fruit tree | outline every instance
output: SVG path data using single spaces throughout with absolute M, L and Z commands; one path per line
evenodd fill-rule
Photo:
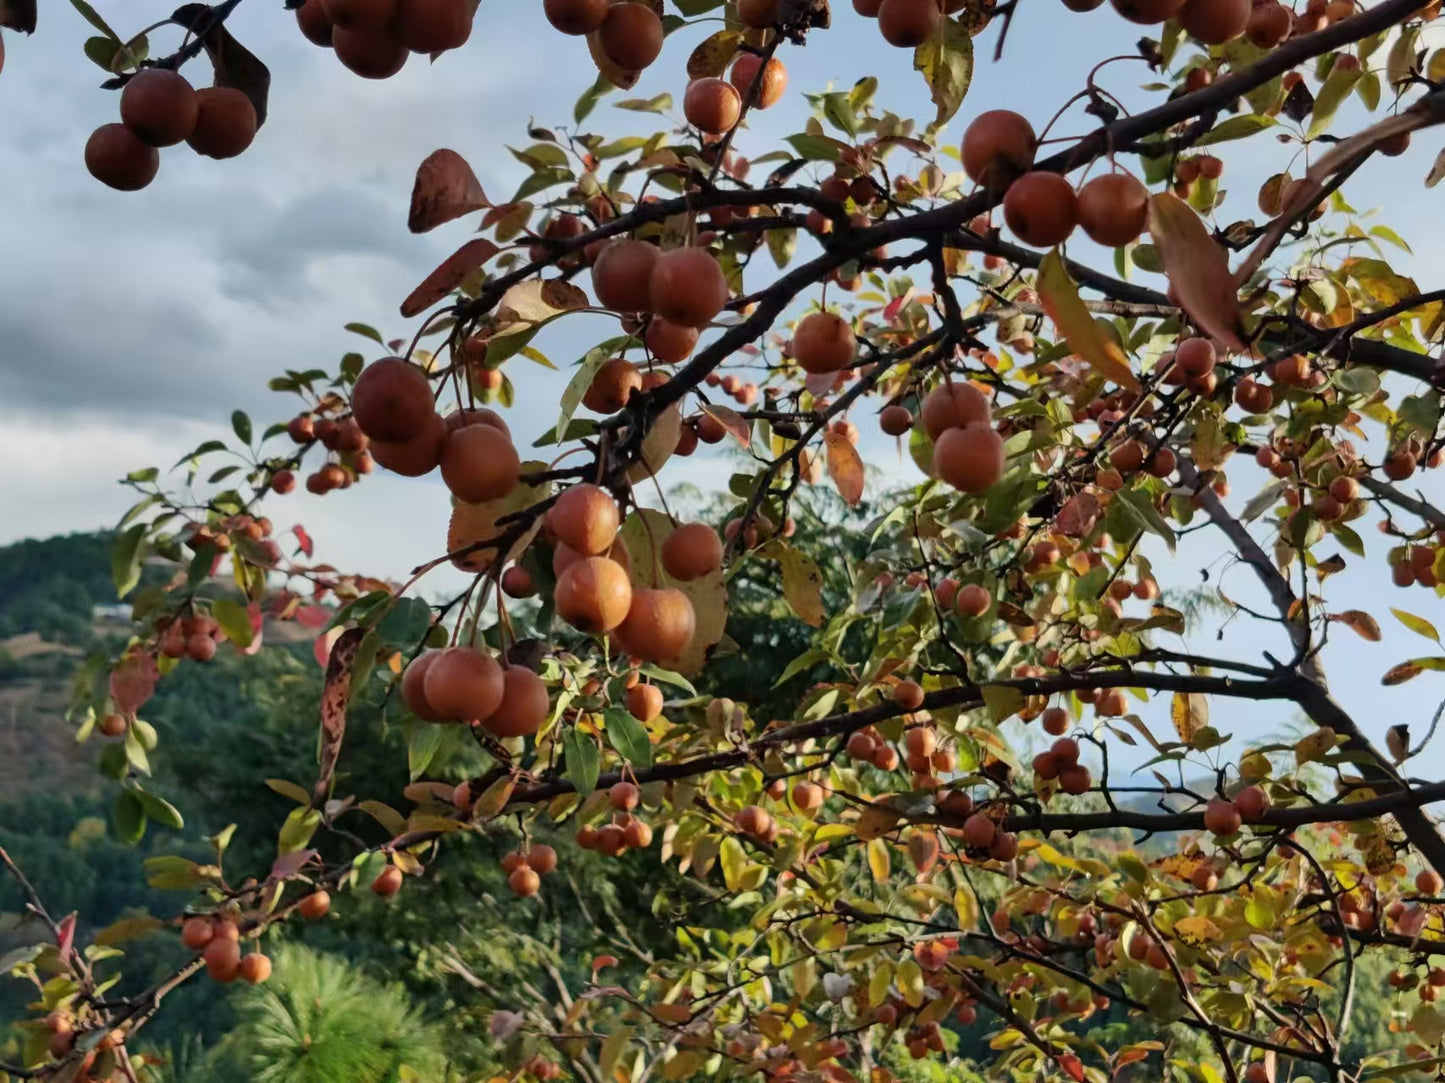
M 611 857 L 638 850 L 707 885 L 738 920 L 729 928 L 678 925 L 679 952 L 622 986 L 602 970 L 555 1027 L 499 1012 L 517 1078 L 886 1080 L 946 1059 L 959 1033 L 986 1034 L 994 1079 L 1266 1081 L 1442 1078 L 1445 1034 L 1445 839 L 1428 806 L 1445 799 L 1427 685 L 1445 665 L 1428 612 L 1445 589 L 1445 506 L 1429 496 L 1444 455 L 1445 289 L 1425 290 L 1391 266 L 1408 241 L 1350 204 L 1351 183 L 1418 185 L 1394 160 L 1445 114 L 1445 52 L 1429 48 L 1439 1 L 1066 0 L 1051 13 L 1061 49 L 1086 20 L 1128 20 L 1133 52 L 1100 58 L 1083 86 L 1042 113 L 970 108 L 974 65 L 1016 65 L 1021 83 L 1047 58 L 1010 52 L 1017 0 L 542 0 L 556 51 L 596 67 L 571 116 L 528 128 L 524 184 L 496 203 L 459 152 L 441 148 L 418 165 L 408 225 L 475 232 L 399 303 L 413 330 L 324 367 L 285 370 L 271 382 L 290 402 L 263 431 L 237 412 L 231 435 L 195 448 L 181 477 L 131 473 L 138 501 L 119 526 L 114 573 L 137 623 L 128 645 L 85 668 L 73 714 L 114 790 L 114 831 L 128 839 L 181 818 L 148 784 L 147 699 L 173 669 L 259 648 L 263 617 L 313 628 L 325 673 L 315 777 L 269 783 L 292 800 L 271 868 L 230 868 L 218 835 L 213 863 L 153 856 L 146 873 L 178 894 L 172 924 L 194 961 L 142 995 L 108 1000 L 117 932 L 91 944 L 10 866 L 50 935 L 10 967 L 37 983 L 33 1038 L 12 1074 L 55 1080 L 137 1079 L 131 1044 L 179 983 L 268 979 L 267 941 L 374 892 L 405 908 L 462 832 L 508 839 L 507 884 L 522 898 L 553 890 L 563 835 Z M 118 29 L 75 0 L 99 31 L 84 49 L 106 71 L 119 111 L 83 148 L 88 171 L 115 190 L 166 183 L 160 152 L 230 158 L 266 136 L 268 70 L 226 27 L 240 0 L 187 5 L 146 31 Z M 368 503 L 370 474 L 424 477 L 452 508 L 448 537 L 416 537 L 416 572 L 404 583 L 318 563 L 304 531 L 284 543 L 265 513 L 299 486 Z M 359 76 L 376 80 L 462 47 L 521 0 L 290 0 L 254 0 Z M 768 687 L 721 687 L 712 676 L 728 658 L 767 648 L 729 635 L 728 596 L 742 574 L 770 585 L 783 619 L 812 627 L 811 644 Z M 841 89 L 789 87 L 789 59 L 850 36 L 868 41 L 890 79 L 923 81 L 929 115 L 900 117 L 877 104 L 878 77 Z M 378 792 L 347 769 L 349 708 L 380 701 L 416 777 L 404 792 Z M 1324 663 L 1331 642 L 1379 642 L 1388 633 L 1435 642 L 1363 678 L 1382 687 L 1370 718 L 1347 710 Z M 607 329 L 545 399 L 524 402 L 508 376 L 579 319 Z M 712 444 L 735 463 L 722 522 L 674 515 L 664 494 Z M 1347 1048 L 1361 974 L 1381 959 L 1396 1042 Z M 861 445 L 904 447 L 923 480 L 869 490 Z M 805 100 L 812 116 L 773 146 L 754 145 L 761 111 Z M 803 534 L 846 530 L 864 556 L 824 568 Z M 652 135 L 604 136 L 609 105 L 663 117 Z M 1101 1019 L 1150 1021 L 1156 1036 L 1117 1045 L 1096 1038 Z M 1236 160 L 1266 165 L 1258 192 L 1225 189 Z M 665 73 L 671 94 L 622 100 L 644 69 Z M 3 26 L 34 30 L 34 0 L 2 0 Z M 470 746 L 467 772 L 433 757 L 439 738 Z M 518 440 L 515 408 L 547 417 L 540 440 Z M 863 515 L 809 511 L 823 488 Z M 461 571 L 464 589 L 441 601 L 432 580 Z M 139 587 L 142 562 L 169 566 L 168 578 Z M 1345 601 L 1379 590 L 1378 614 Z

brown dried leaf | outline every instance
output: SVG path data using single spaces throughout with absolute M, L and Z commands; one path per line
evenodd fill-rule
M 476 210 L 492 206 L 474 172 L 466 161 L 455 151 L 444 148 L 431 153 L 418 168 L 411 198 L 408 226 L 413 233 L 426 232 L 441 224 Z
M 830 430 L 825 433 L 825 444 L 827 455 L 827 471 L 840 495 L 850 505 L 856 505 L 861 501 L 864 490 L 865 475 L 862 461 L 857 451 L 845 436 Z
M 1225 252 L 1211 237 L 1204 223 L 1190 206 L 1169 192 L 1152 195 L 1149 201 L 1149 229 L 1170 284 L 1182 307 L 1205 332 L 1235 351 L 1245 349 L 1243 328 L 1235 285 Z
M 1103 376 L 1125 388 L 1137 390 L 1140 385 L 1129 366 L 1127 357 L 1117 343 L 1101 330 L 1083 303 L 1058 251 L 1054 249 L 1041 260 L 1036 282 L 1044 310 L 1068 343 L 1069 348 Z
M 703 404 L 702 409 L 722 424 L 731 436 L 746 450 L 751 445 L 751 433 L 748 421 L 730 408 L 719 404 Z
M 440 264 L 404 301 L 400 310 L 402 315 L 409 318 L 422 312 L 447 295 L 500 250 L 496 244 L 485 238 L 477 238 L 465 244 Z
M 1328 616 L 1329 620 L 1344 624 L 1364 639 L 1371 642 L 1379 642 L 1382 637 L 1381 630 L 1376 620 L 1369 613 L 1359 610 L 1350 610 Z
M 1203 694 L 1176 692 L 1173 697 L 1171 708 L 1171 719 L 1181 741 L 1192 745 L 1198 732 L 1209 724 L 1208 700 Z
M 1390 668 L 1381 679 L 1382 685 L 1391 686 L 1405 683 L 1423 672 L 1423 668 L 1411 662 L 1404 662 Z
M 321 732 L 320 769 L 313 793 L 317 801 L 323 799 L 328 791 L 341 748 L 346 726 L 346 712 L 351 689 L 351 675 L 360 645 L 366 634 L 364 628 L 351 628 L 342 633 L 333 645 L 327 664 L 321 707 Z

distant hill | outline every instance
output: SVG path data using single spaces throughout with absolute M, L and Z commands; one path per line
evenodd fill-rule
M 0 640 L 32 631 L 49 641 L 81 644 L 89 641 L 94 607 L 117 602 L 110 576 L 110 548 L 112 536 L 108 531 L 23 541 L 0 548 Z

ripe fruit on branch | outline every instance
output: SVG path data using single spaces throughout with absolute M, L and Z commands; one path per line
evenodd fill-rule
M 616 502 L 606 491 L 595 485 L 585 483 L 575 485 L 564 491 L 547 513 L 546 522 L 553 535 L 576 553 L 586 556 L 600 555 L 608 551 L 615 541 L 620 520 Z
M 878 5 L 877 16 L 880 33 L 889 44 L 902 48 L 913 48 L 925 43 L 937 30 L 942 18 L 938 0 L 884 0 Z
M 1117 12 L 1130 21 L 1143 25 L 1150 25 L 1164 22 L 1175 16 L 1183 5 L 1183 0 L 1110 0 Z
M 544 13 L 549 23 L 556 29 L 565 34 L 577 36 L 588 34 L 600 28 L 607 16 L 610 0 L 544 0 Z
M 624 71 L 640 71 L 654 62 L 662 50 L 664 35 L 661 20 L 646 3 L 625 2 L 612 5 L 598 33 L 598 44 L 603 54 Z
M 955 606 L 960 613 L 968 617 L 977 617 L 988 611 L 992 603 L 992 597 L 986 589 L 977 584 L 966 584 L 958 589 L 955 598 Z
M 203 949 L 210 943 L 214 936 L 212 923 L 209 919 L 201 917 L 193 917 L 186 920 L 182 927 L 181 938 L 184 946 L 193 951 L 199 951 Z
M 676 662 L 687 649 L 695 633 L 696 619 L 692 604 L 687 595 L 674 588 L 639 588 L 633 592 L 631 602 L 625 617 L 615 630 L 615 638 L 631 654 L 650 662 L 665 664 Z
M 515 448 L 507 436 L 492 426 L 484 424 L 473 424 L 451 432 L 442 448 L 440 464 L 443 481 L 458 499 L 471 503 L 480 503 L 505 496 L 517 486 L 520 472 L 520 461 Z
M 1242 824 L 1242 818 L 1234 803 L 1220 798 L 1210 799 L 1204 813 L 1204 827 L 1216 836 L 1229 836 L 1238 832 Z
M 338 24 L 333 31 L 332 44 L 338 59 L 352 72 L 364 78 L 378 80 L 389 78 L 403 69 L 410 54 L 408 48 L 387 28 L 377 31 L 344 28 Z
M 1079 224 L 1089 238 L 1102 246 L 1117 247 L 1131 243 L 1141 235 L 1147 221 L 1148 205 L 1148 191 L 1141 182 L 1128 173 L 1111 173 L 1098 176 L 1085 183 L 1077 193 L 1076 210 Z
M 721 312 L 729 296 L 727 280 L 717 260 L 704 248 L 686 247 L 660 254 L 652 271 L 649 284 L 649 296 L 652 309 L 671 322 L 694 328 L 704 328 Z
M 1060 788 L 1064 793 L 1076 796 L 1086 793 L 1090 788 L 1092 781 L 1089 770 L 1082 765 L 1076 763 L 1061 766 L 1059 771 L 1058 780 Z
M 979 115 L 966 129 L 960 149 L 964 168 L 969 177 L 977 183 L 993 191 L 1002 191 L 1018 177 L 1030 169 L 1033 164 L 1037 143 L 1037 138 L 1028 120 L 1016 112 L 1005 110 L 992 110 Z
M 154 179 L 159 167 L 159 154 L 155 148 L 143 142 L 123 123 L 110 123 L 97 128 L 88 139 L 84 154 L 87 169 L 93 177 L 110 187 L 122 191 L 136 191 L 144 188 Z
M 729 81 L 716 77 L 706 77 L 691 81 L 685 92 L 683 104 L 684 115 L 688 122 L 706 134 L 719 135 L 732 129 L 741 116 L 741 97 L 739 92 Z
M 1244 31 L 1251 44 L 1264 49 L 1271 49 L 1283 42 L 1289 36 L 1293 26 L 1293 21 L 1290 9 L 1272 0 L 1252 8 Z
M 591 633 L 605 632 L 616 628 L 628 615 L 633 593 L 627 573 L 618 563 L 605 557 L 587 557 L 571 564 L 558 577 L 554 594 L 554 602 L 558 615 L 581 631 Z
M 198 113 L 196 123 L 185 141 L 195 152 L 216 159 L 228 159 L 243 153 L 251 144 L 257 132 L 257 118 L 254 106 L 248 96 L 238 89 L 227 87 L 208 87 L 197 92 Z
M 1264 815 L 1270 806 L 1270 802 L 1267 794 L 1261 787 L 1252 785 L 1244 788 L 1237 793 L 1233 802 L 1243 822 L 1248 823 L 1258 822 Z
M 1049 248 L 1062 243 L 1069 235 L 1077 223 L 1076 196 L 1070 183 L 1059 174 L 1043 171 L 1033 171 L 1024 174 L 1008 186 L 1003 203 L 1005 221 L 1014 234 L 1025 243 L 1034 247 Z
M 272 966 L 270 959 L 265 954 L 254 952 L 247 955 L 240 960 L 238 971 L 240 978 L 250 985 L 255 985 L 263 983 L 271 976 Z
M 536 673 L 524 666 L 510 665 L 503 672 L 503 692 L 500 704 L 493 713 L 482 720 L 482 727 L 496 737 L 504 739 L 531 735 L 536 733 L 549 716 L 550 707 L 546 685 Z
M 215 937 L 204 948 L 204 961 L 208 975 L 214 980 L 221 983 L 231 983 L 240 975 L 241 951 L 239 943 L 231 938 Z
M 993 820 L 981 812 L 975 812 L 966 819 L 962 829 L 965 842 L 969 848 L 975 849 L 988 847 L 992 843 L 997 830 Z
M 470 647 L 452 647 L 440 651 L 424 673 L 423 686 L 427 704 L 444 719 L 466 721 L 487 719 L 496 711 L 502 700 L 505 686 L 502 668 L 491 655 Z
M 917 710 L 923 706 L 924 698 L 924 691 L 920 685 L 913 681 L 901 681 L 893 690 L 893 700 L 906 711 L 912 712 Z M 932 730 L 917 729 L 909 731 L 910 741 L 910 751 L 918 751 L 911 747 L 913 743 L 912 737 L 913 733 L 932 735 Z M 926 752 L 920 753 L 926 755 L 931 753 L 931 748 Z
M 166 68 L 143 68 L 126 83 L 120 99 L 120 114 L 122 122 L 143 142 L 153 147 L 166 147 L 180 143 L 192 133 L 197 121 L 199 106 L 196 93 L 189 82 L 177 72 Z
M 419 477 L 431 472 L 438 466 L 448 432 L 447 424 L 440 415 L 433 413 L 423 424 L 421 432 L 407 440 L 392 442 L 372 439 L 368 449 L 371 457 L 388 470 L 409 477 Z
M 401 888 L 404 876 L 400 868 L 394 865 L 389 865 L 377 875 L 371 885 L 371 890 L 377 895 L 384 898 L 394 896 Z
M 398 9 L 398 0 L 322 0 L 328 17 L 335 27 L 376 33 L 388 29 L 395 22 Z
M 816 312 L 806 316 L 796 325 L 791 347 L 791 354 L 804 371 L 815 374 L 835 372 L 843 369 L 853 362 L 857 349 L 857 341 L 851 326 L 845 319 L 833 312 Z
M 628 711 L 639 721 L 648 722 L 659 716 L 663 708 L 664 698 L 660 689 L 656 685 L 639 683 L 626 691 L 626 702 Z
M 428 670 L 440 656 L 442 652 L 438 650 L 427 650 L 418 655 L 406 668 L 402 673 L 401 694 L 409 710 L 419 718 L 428 721 L 442 721 L 443 717 L 432 706 L 425 695 L 425 681 Z
M 880 429 L 886 434 L 892 436 L 901 436 L 905 434 L 912 428 L 914 419 L 912 413 L 905 407 L 898 405 L 890 405 L 880 412 L 879 419 Z
M 660 556 L 665 571 L 672 578 L 683 581 L 690 581 L 706 576 L 721 566 L 723 555 L 723 545 L 715 530 L 705 523 L 689 523 L 678 527 L 665 539 L 661 547 Z
M 614 241 L 602 248 L 592 267 L 593 288 L 600 306 L 620 312 L 639 312 L 647 310 L 651 306 L 650 293 L 651 276 L 661 254 L 655 245 L 641 241 L 625 239 Z
M 639 792 L 637 786 L 633 783 L 625 780 L 614 784 L 608 791 L 608 800 L 611 807 L 620 811 L 629 811 L 637 807 L 639 799 Z
M 521 599 L 533 596 L 537 591 L 531 575 L 522 565 L 513 565 L 505 570 L 500 581 L 501 590 L 509 597 L 516 599 Z
M 354 418 L 361 429 L 370 439 L 383 441 L 407 441 L 421 433 L 435 412 L 432 389 L 423 369 L 401 358 L 391 357 L 377 361 L 366 367 L 357 378 L 352 390 L 352 409 Z
M 1179 20 L 1186 32 L 1199 41 L 1211 45 L 1221 45 L 1245 34 L 1253 8 L 1250 0 L 1186 0 L 1179 14 Z
M 332 44 L 333 25 L 325 9 L 324 0 L 305 0 L 301 7 L 296 9 L 296 18 L 303 35 L 314 44 L 321 47 L 330 48 Z
M 738 811 L 734 816 L 734 823 L 738 830 L 755 837 L 759 837 L 767 834 L 773 823 L 771 815 L 762 807 L 755 805 L 749 805 Z
M 922 403 L 921 414 L 925 430 L 934 442 L 947 429 L 976 424 L 987 424 L 991 422 L 991 410 L 988 399 L 972 384 L 965 382 L 950 382 L 939 386 L 926 396 Z
M 1005 461 L 1003 440 L 993 428 L 986 424 L 973 424 L 960 428 L 951 428 L 944 431 L 935 444 L 933 460 L 934 470 L 938 477 L 960 491 L 976 494 L 986 491 L 1002 477 Z
M 823 789 L 815 783 L 806 780 L 802 780 L 794 784 L 791 793 L 791 799 L 794 806 L 800 811 L 806 813 L 815 811 L 824 804 L 825 795 Z
M 401 42 L 411 51 L 430 54 L 458 48 L 466 43 L 472 30 L 472 15 L 467 0 L 400 0 L 396 29 Z
M 298 905 L 298 911 L 306 920 L 317 920 L 329 913 L 331 902 L 329 893 L 323 890 L 317 890 L 304 897 Z
M 653 316 L 648 323 L 644 337 L 645 345 L 654 358 L 664 363 L 671 364 L 681 362 L 691 354 L 699 338 L 699 331 L 694 328 L 677 325 L 659 316 Z
M 537 872 L 523 864 L 511 872 L 508 877 L 508 886 L 513 893 L 520 897 L 529 897 L 535 895 L 540 888 L 540 878 Z
M 774 58 L 768 61 L 755 100 L 752 104 L 754 108 L 767 109 L 781 100 L 787 85 L 787 70 L 782 61 Z M 762 64 L 762 59 L 756 54 L 741 52 L 733 64 L 729 78 L 732 85 L 746 102 L 748 92 L 753 83 Z
M 635 365 L 621 358 L 613 358 L 604 362 L 597 370 L 583 397 L 583 406 L 597 413 L 612 414 L 622 409 L 635 391 L 642 388 L 642 375 Z

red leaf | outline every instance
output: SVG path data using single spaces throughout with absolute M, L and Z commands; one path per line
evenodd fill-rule
M 443 148 L 432 153 L 419 165 L 412 193 L 408 224 L 410 230 L 417 233 L 429 231 L 439 225 L 476 210 L 491 206 L 475 174 L 467 162 L 453 150 Z
M 251 641 L 244 650 L 244 654 L 248 656 L 253 655 L 259 652 L 263 643 L 263 628 L 264 622 L 262 613 L 258 603 L 253 602 L 248 605 L 247 610 L 252 631 Z
M 1152 195 L 1149 200 L 1149 229 L 1172 289 L 1180 305 L 1205 332 L 1234 350 L 1244 350 L 1243 329 L 1235 284 L 1225 252 L 1210 235 L 1204 223 L 1190 206 L 1169 192 Z
M 72 955 L 74 936 L 76 925 L 76 913 L 70 913 L 58 923 L 57 944 L 59 951 L 59 958 L 62 965 L 68 966 Z
M 895 321 L 902 310 L 912 299 L 915 291 L 911 287 L 903 295 L 894 299 L 884 308 L 883 319 L 887 322 L 891 323 Z
M 496 244 L 486 238 L 479 238 L 468 242 L 445 260 L 419 285 L 403 303 L 400 310 L 402 315 L 409 318 L 422 312 L 444 297 L 500 250 Z
M 295 612 L 294 619 L 304 627 L 311 629 L 320 629 L 328 623 L 333 615 L 333 611 L 323 606 L 311 605 L 300 606 Z
M 351 675 L 360 645 L 366 634 L 366 629 L 353 628 L 344 632 L 336 641 L 330 652 L 326 674 L 321 707 L 321 732 L 320 769 L 314 791 L 317 801 L 325 797 L 338 760 L 346 725 L 346 713 L 351 687 Z
M 861 501 L 864 488 L 864 467 L 857 451 L 845 436 L 828 430 L 825 434 L 825 444 L 827 452 L 827 468 L 829 475 L 842 498 L 850 505 L 856 505 Z
M 289 879 L 297 873 L 307 864 L 318 856 L 318 851 L 314 849 L 304 849 L 281 855 L 276 859 L 268 876 L 268 882 L 277 882 Z
M 314 644 L 313 653 L 319 666 L 325 668 L 328 664 L 333 646 L 343 633 L 344 629 L 337 627 L 329 630 L 317 637 Z
M 730 408 L 720 405 L 705 404 L 701 408 L 723 425 L 727 431 L 745 450 L 750 446 L 751 440 L 750 426 L 747 420 Z
M 1064 1054 L 1057 1058 L 1060 1067 L 1070 1078 L 1078 1083 L 1082 1083 L 1085 1079 L 1085 1072 L 1081 1060 L 1073 1054 Z
M 123 714 L 133 714 L 153 695 L 159 674 L 154 658 L 150 654 L 134 653 L 122 660 L 111 673 L 109 680 L 109 690 L 117 711 Z
M 314 543 L 305 529 L 298 524 L 293 527 L 293 531 L 297 538 L 300 551 L 309 558 L 314 554 Z

